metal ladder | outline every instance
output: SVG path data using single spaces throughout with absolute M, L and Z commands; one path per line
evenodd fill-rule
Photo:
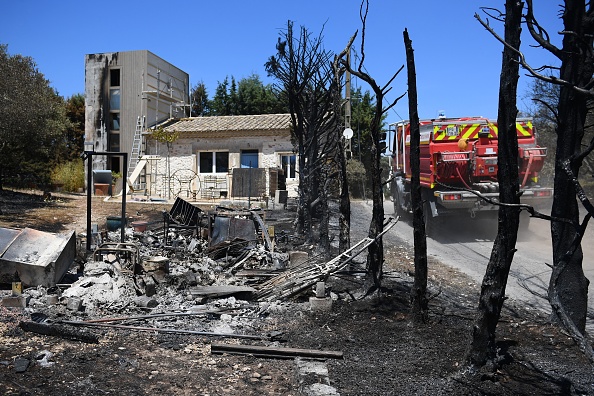
M 130 178 L 139 162 L 142 142 L 142 133 L 145 127 L 146 116 L 137 116 L 137 122 L 131 151 L 127 177 Z M 142 181 L 138 177 L 136 182 L 135 180 L 134 187 L 141 187 Z

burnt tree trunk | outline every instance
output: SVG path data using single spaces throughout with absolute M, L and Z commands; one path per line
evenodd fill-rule
M 574 158 L 580 152 L 587 112 L 587 102 L 590 96 L 578 91 L 573 87 L 592 87 L 594 60 L 592 52 L 594 29 L 591 4 L 586 14 L 586 3 L 582 0 L 565 2 L 563 18 L 565 34 L 563 39 L 562 62 L 559 78 L 574 85 L 561 85 L 558 110 L 557 142 L 554 185 L 554 197 L 551 215 L 555 218 L 564 218 L 579 224 L 579 209 L 574 186 L 562 166 L 563 161 Z M 551 229 L 553 252 L 553 269 L 548 292 L 554 315 L 559 316 L 558 311 L 562 308 L 581 333 L 585 331 L 587 308 L 588 279 L 585 278 L 582 267 L 583 255 L 580 244 L 573 255 L 566 255 L 579 231 L 573 226 L 564 222 L 551 222 Z M 571 171 L 577 177 L 582 164 L 580 159 L 570 161 Z
M 368 8 L 368 0 L 362 0 L 360 11 L 361 19 L 363 23 L 361 45 L 361 60 L 357 70 L 353 70 L 348 62 L 342 57 L 341 64 L 354 75 L 370 85 L 376 97 L 376 105 L 373 117 L 370 124 L 371 150 L 371 181 L 373 208 L 368 236 L 376 241 L 368 247 L 367 266 L 367 273 L 371 276 L 373 283 L 372 288 L 380 289 L 383 272 L 384 256 L 382 234 L 384 227 L 383 186 L 381 175 L 380 159 L 381 153 L 380 136 L 382 132 L 383 124 L 382 118 L 384 113 L 394 106 L 404 95 L 400 96 L 387 107 L 382 106 L 386 92 L 390 90 L 390 84 L 403 68 L 399 69 L 385 86 L 380 87 L 375 80 L 368 73 L 363 71 L 364 67 L 365 51 L 364 43 L 365 39 L 366 19 Z M 351 38 L 346 48 L 350 48 L 357 34 L 356 32 Z
M 310 243 L 314 242 L 314 232 L 313 225 L 314 211 L 313 202 L 317 199 L 318 189 L 317 184 L 319 181 L 319 167 L 316 166 L 319 159 L 317 129 L 312 125 L 307 125 L 307 133 L 308 139 L 306 148 L 307 164 L 307 180 L 306 178 L 307 189 L 305 213 L 305 234 L 306 242 Z
M 505 298 L 506 284 L 515 251 L 520 211 L 517 205 L 520 203 L 518 167 L 518 144 L 516 130 L 517 109 L 516 104 L 519 73 L 518 53 L 506 46 L 504 50 L 500 80 L 498 115 L 498 165 L 499 199 L 504 205 L 499 207 L 498 230 L 481 288 L 478 311 L 472 330 L 472 338 L 467 357 L 469 363 L 476 366 L 482 366 L 496 357 L 495 333 Z M 519 51 L 523 2 L 515 0 L 506 0 L 505 41 L 512 47 Z M 505 206 L 505 204 L 514 204 L 517 206 Z
M 305 219 L 306 215 L 305 211 L 306 203 L 308 202 L 307 197 L 308 193 L 306 181 L 307 177 L 307 171 L 304 140 L 303 132 L 296 134 L 298 142 L 298 147 L 299 177 L 299 182 L 298 189 L 299 189 L 297 210 L 296 231 L 299 234 L 303 234 L 305 230 Z
M 324 176 L 324 182 L 318 192 L 319 196 L 320 206 L 319 241 L 319 245 L 323 253 L 326 257 L 330 257 L 330 241 L 329 232 L 330 210 L 328 200 L 329 177 L 328 177 L 327 172 Z
M 382 108 L 383 96 L 382 92 L 376 91 L 376 109 L 370 126 L 372 143 L 371 150 L 371 175 L 372 199 L 373 203 L 372 214 L 368 235 L 371 238 L 377 238 L 375 242 L 370 245 L 368 249 L 368 271 L 372 276 L 374 285 L 378 288 L 380 287 L 383 270 L 384 253 L 383 246 L 383 238 L 377 237 L 382 233 L 384 226 L 383 187 L 381 176 L 380 158 L 381 156 L 380 145 L 380 135 L 382 127 L 382 122 L 381 120 L 383 112 Z
M 413 287 L 411 291 L 411 309 L 414 320 L 424 322 L 428 317 L 427 280 L 428 273 L 427 254 L 427 244 L 420 183 L 420 129 L 417 102 L 416 73 L 412 43 L 405 28 L 404 33 L 404 40 L 406 52 L 408 77 L 409 118 L 411 131 L 410 146 L 411 186 L 411 198 L 413 213 L 414 257 L 415 270 Z

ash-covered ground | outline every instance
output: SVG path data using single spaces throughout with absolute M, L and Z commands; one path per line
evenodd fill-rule
M 79 258 L 59 288 L 29 287 L 23 291 L 29 302 L 26 309 L 0 307 L 0 392 L 10 395 L 86 395 L 109 394 L 149 395 L 164 392 L 183 395 L 293 395 L 308 394 L 385 395 L 418 394 L 444 395 L 593 394 L 592 368 L 570 338 L 537 312 L 527 312 L 510 300 L 506 305 L 497 333 L 502 366 L 496 371 L 470 371 L 463 363 L 480 289 L 467 277 L 437 262 L 430 262 L 431 313 L 428 324 L 413 324 L 409 315 L 409 294 L 412 283 L 412 248 L 402 245 L 386 247 L 385 277 L 382 290 L 365 297 L 360 270 L 364 268 L 364 255 L 326 282 L 325 297 L 331 301 L 331 310 L 312 310 L 310 302 L 315 286 L 287 298 L 259 299 L 263 285 L 273 291 L 270 281 L 285 266 L 290 251 L 305 251 L 321 268 L 326 263 L 314 246 L 302 245 L 300 239 L 292 237 L 294 213 L 287 211 L 267 212 L 261 216 L 266 225 L 274 225 L 276 235 L 285 237 L 275 245 L 274 256 L 261 242 L 228 244 L 223 251 L 212 250 L 200 236 L 180 230 L 173 231 L 171 245 L 163 245 L 162 211 L 171 209 L 171 205 L 129 202 L 126 213 L 130 221 L 146 221 L 149 227 L 144 233 L 127 228 L 127 241 L 139 247 L 136 265 L 127 252 L 104 252 L 99 259 Z M 59 195 L 44 201 L 41 194 L 0 191 L 0 226 L 15 228 L 29 227 L 51 232 L 76 230 L 78 235 L 86 230 L 85 196 Z M 279 351 L 341 352 L 342 358 L 323 359 L 327 375 L 304 374 L 302 366 L 312 358 L 278 357 L 212 353 L 218 345 L 255 346 L 267 353 Z M 119 203 L 93 199 L 93 221 L 103 230 L 106 216 L 118 215 Z M 365 237 L 369 218 L 353 217 L 353 243 Z M 118 240 L 119 232 L 104 233 L 105 241 Z M 40 334 L 36 325 L 53 330 L 51 335 Z M 18 323 L 31 323 L 30 329 Z

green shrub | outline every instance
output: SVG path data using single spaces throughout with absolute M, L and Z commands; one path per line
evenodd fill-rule
M 64 191 L 68 191 L 73 192 L 84 187 L 85 181 L 84 165 L 82 159 L 77 159 L 72 161 L 59 164 L 53 169 L 51 176 L 52 184 L 61 185 Z
M 364 196 L 364 191 L 367 177 L 365 169 L 363 163 L 355 159 L 349 159 L 347 162 L 347 178 L 349 185 L 349 189 L 352 197 L 356 198 L 360 198 Z

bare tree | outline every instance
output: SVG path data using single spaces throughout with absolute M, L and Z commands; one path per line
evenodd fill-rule
M 554 199 L 551 213 L 553 217 L 559 217 L 568 219 L 575 223 L 579 223 L 579 210 L 576 198 L 576 191 L 571 177 L 563 168 L 564 161 L 568 160 L 572 175 L 578 175 L 583 159 L 593 149 L 591 144 L 583 153 L 581 146 L 587 114 L 587 104 L 594 96 L 594 56 L 593 51 L 594 29 L 594 10 L 590 1 L 587 6 L 585 0 L 566 0 L 563 14 L 564 30 L 563 46 L 561 50 L 554 47 L 542 32 L 533 15 L 532 0 L 528 0 L 528 28 L 537 42 L 561 59 L 562 63 L 558 81 L 561 85 L 558 112 L 556 162 L 554 184 Z M 549 286 L 549 298 L 555 314 L 563 323 L 565 314 L 581 333 L 585 333 L 585 324 L 587 309 L 588 280 L 584 276 L 582 267 L 583 257 L 581 245 L 577 247 L 571 256 L 566 255 L 576 238 L 581 238 L 580 229 L 563 222 L 551 222 L 551 230 L 553 249 L 553 269 Z
M 560 86 L 559 99 L 556 113 L 557 117 L 557 143 L 555 161 L 554 194 L 552 212 L 551 232 L 553 249 L 553 269 L 549 286 L 548 296 L 555 316 L 570 330 L 575 328 L 579 333 L 584 334 L 587 309 L 587 291 L 589 282 L 582 273 L 583 254 L 580 243 L 584 227 L 579 224 L 579 211 L 574 180 L 576 180 L 585 157 L 594 149 L 592 142 L 586 147 L 582 147 L 588 113 L 588 106 L 594 98 L 594 9 L 591 2 L 584 0 L 568 0 L 564 2 L 562 19 L 564 24 L 562 49 L 553 45 L 547 32 L 538 22 L 534 14 L 533 0 L 526 0 L 527 8 L 525 19 L 529 32 L 538 45 L 547 50 L 561 60 L 561 66 L 558 77 L 544 75 L 529 65 L 520 52 L 520 63 L 534 77 Z M 579 338 L 580 334 L 574 334 L 574 338 Z
M 559 48 L 553 45 L 546 30 L 539 24 L 534 14 L 533 0 L 526 0 L 526 12 L 524 16 L 529 32 L 538 44 L 561 60 L 561 66 L 558 77 L 542 74 L 541 70 L 553 68 L 549 66 L 536 69 L 529 65 L 522 53 L 511 44 L 497 36 L 487 25 L 483 23 L 507 49 L 515 52 L 521 65 L 534 77 L 560 86 L 559 100 L 556 112 L 557 125 L 556 130 L 557 139 L 553 204 L 551 216 L 540 215 L 532 208 L 524 207 L 532 216 L 549 219 L 551 223 L 551 231 L 553 250 L 553 269 L 549 286 L 548 295 L 555 316 L 564 326 L 592 361 L 594 357 L 591 347 L 584 336 L 587 307 L 587 290 L 589 281 L 583 275 L 581 240 L 589 220 L 594 213 L 594 209 L 587 199 L 577 180 L 578 175 L 584 159 L 594 148 L 594 139 L 584 149 L 582 145 L 588 112 L 588 106 L 594 98 L 594 10 L 591 3 L 584 0 L 566 0 L 563 9 L 563 47 Z M 579 221 L 578 197 L 588 211 L 582 225 Z M 475 355 L 474 360 L 480 363 L 480 357 Z
M 516 127 L 517 110 L 516 103 L 519 74 L 518 51 L 519 53 L 523 2 L 516 0 L 506 0 L 504 41 L 509 44 L 504 48 L 500 82 L 498 113 L 498 180 L 500 188 L 499 201 L 510 206 L 505 205 L 499 206 L 498 221 L 498 230 L 482 284 L 477 317 L 473 327 L 472 338 L 467 358 L 471 365 L 482 366 L 488 361 L 495 361 L 497 353 L 495 339 L 495 332 L 505 298 L 505 289 L 515 250 L 519 223 L 520 203 L 518 164 L 518 145 Z
M 371 146 L 371 182 L 373 207 L 368 236 L 377 240 L 368 247 L 368 259 L 367 270 L 372 277 L 375 288 L 380 286 L 384 259 L 382 238 L 378 236 L 382 233 L 384 225 L 383 188 L 380 163 L 381 151 L 380 146 L 382 127 L 382 115 L 395 105 L 404 95 L 403 94 L 384 108 L 384 97 L 391 89 L 390 85 L 403 68 L 403 65 L 384 86 L 380 87 L 374 79 L 364 70 L 365 50 L 365 31 L 369 5 L 367 0 L 363 0 L 360 9 L 360 13 L 362 24 L 361 45 L 360 49 L 361 59 L 356 70 L 342 57 L 341 64 L 354 75 L 368 84 L 372 89 L 376 97 L 376 109 L 370 126 Z M 350 49 L 358 33 L 357 31 L 349 41 L 346 47 Z
M 404 39 L 407 61 L 409 114 L 411 129 L 410 153 L 411 175 L 411 198 L 413 210 L 414 258 L 415 271 L 414 284 L 411 293 L 411 309 L 415 320 L 425 322 L 428 316 L 427 281 L 428 270 L 427 259 L 427 244 L 420 181 L 420 129 L 417 102 L 416 73 L 412 43 L 405 28 Z

